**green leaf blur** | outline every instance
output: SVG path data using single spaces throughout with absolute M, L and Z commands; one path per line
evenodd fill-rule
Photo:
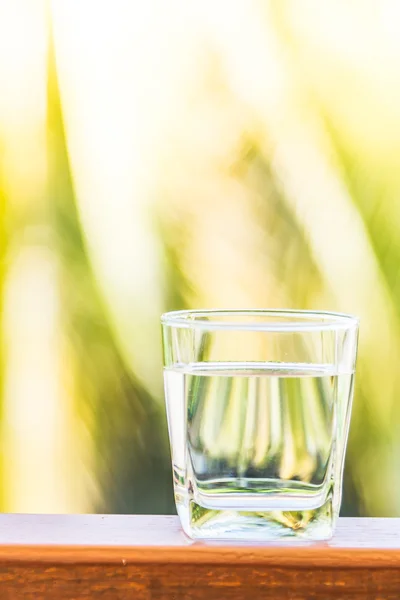
M 169 451 L 163 397 L 159 315 L 166 310 L 184 308 L 286 307 L 338 310 L 361 316 L 360 345 L 353 416 L 346 464 L 342 515 L 399 516 L 400 372 L 396 365 L 400 350 L 400 166 L 400 42 L 395 25 L 400 10 L 393 0 L 318 1 L 314 0 L 189 2 L 150 0 L 146 2 L 7 0 L 0 4 L 0 335 L 1 436 L 0 508 L 12 512 L 101 512 L 174 513 Z

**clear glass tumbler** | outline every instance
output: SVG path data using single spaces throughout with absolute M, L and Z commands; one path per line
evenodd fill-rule
M 276 540 L 288 538 L 315 540 L 330 539 L 340 509 L 343 467 L 350 419 L 358 335 L 358 318 L 339 313 L 280 310 L 198 310 L 172 312 L 162 315 L 165 390 L 176 505 L 183 529 L 192 538 L 212 538 L 240 540 Z

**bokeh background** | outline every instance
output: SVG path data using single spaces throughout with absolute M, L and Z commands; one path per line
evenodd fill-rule
M 169 309 L 200 307 L 285 307 L 327 309 L 356 313 L 362 320 L 354 411 L 345 474 L 343 515 L 400 516 L 400 3 L 395 0 L 67 0 L 0 0 L 0 510 L 15 512 L 114 512 L 169 513 L 174 511 L 162 387 L 159 315 Z

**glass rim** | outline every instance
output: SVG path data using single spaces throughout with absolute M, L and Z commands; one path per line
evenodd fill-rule
M 189 309 L 165 312 L 161 317 L 162 325 L 180 328 L 211 330 L 239 330 L 281 332 L 304 331 L 318 331 L 350 329 L 359 325 L 359 317 L 350 314 L 330 311 L 293 309 L 273 309 Z M 261 318 L 261 320 L 244 322 L 229 320 L 229 317 L 253 317 Z M 219 320 L 219 317 L 228 317 L 228 320 Z M 287 321 L 272 320 L 280 317 Z

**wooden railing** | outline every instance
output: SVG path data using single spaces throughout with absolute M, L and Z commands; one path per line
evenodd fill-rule
M 340 519 L 335 538 L 330 543 L 310 544 L 269 544 L 193 543 L 181 534 L 177 517 L 147 516 L 110 516 L 92 515 L 68 516 L 32 515 L 0 515 L 0 600 L 23 599 L 90 600 L 126 599 L 145 600 L 216 600 L 301 599 L 400 600 L 400 519 Z

